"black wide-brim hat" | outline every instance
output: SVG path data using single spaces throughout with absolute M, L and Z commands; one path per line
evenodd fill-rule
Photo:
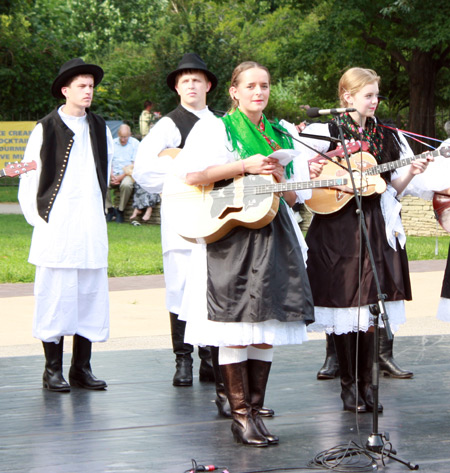
M 62 65 L 57 76 L 52 85 L 51 90 L 53 96 L 59 99 L 64 99 L 64 95 L 62 94 L 61 89 L 70 79 L 72 77 L 85 74 L 91 74 L 94 78 L 94 87 L 100 83 L 103 77 L 104 73 L 103 69 L 97 65 L 85 63 L 81 58 L 76 58 L 68 61 Z
M 178 65 L 177 69 L 167 75 L 166 81 L 168 86 L 171 90 L 176 91 L 175 87 L 175 83 L 177 75 L 185 70 L 197 70 L 203 72 L 211 83 L 211 87 L 209 91 L 210 92 L 216 88 L 218 81 L 217 77 L 213 73 L 208 70 L 206 65 L 204 61 L 195 53 L 186 53 L 181 60 Z

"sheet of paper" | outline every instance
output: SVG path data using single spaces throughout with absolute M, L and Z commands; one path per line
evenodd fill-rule
M 275 151 L 268 156 L 279 160 L 279 163 L 283 166 L 285 166 L 291 162 L 294 158 L 300 154 L 300 151 L 299 151 L 292 149 L 281 149 Z

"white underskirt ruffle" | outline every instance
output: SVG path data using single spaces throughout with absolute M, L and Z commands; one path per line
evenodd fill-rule
M 369 327 L 373 325 L 373 316 L 369 310 L 369 306 L 364 306 L 359 309 L 355 307 L 343 308 L 328 308 L 315 306 L 315 322 L 307 327 L 309 331 L 315 332 L 324 331 L 329 334 L 334 333 L 338 335 L 358 331 L 367 331 Z M 395 333 L 401 324 L 405 323 L 406 319 L 404 301 L 387 301 L 385 305 L 391 330 Z M 379 326 L 384 328 L 384 324 L 380 316 L 379 321 Z

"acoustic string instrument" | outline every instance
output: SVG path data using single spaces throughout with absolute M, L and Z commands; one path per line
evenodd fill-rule
M 5 166 L 5 168 L 0 170 L 0 177 L 15 177 L 30 171 L 32 170 L 36 170 L 37 166 L 35 161 L 26 162 L 22 162 L 10 163 Z
M 272 175 L 249 175 L 223 180 L 207 186 L 193 186 L 185 184 L 183 180 L 173 175 L 168 176 L 165 182 L 162 197 L 164 204 L 164 212 L 176 232 L 187 240 L 192 242 L 211 243 L 218 240 L 224 236 L 236 226 L 242 226 L 254 229 L 262 228 L 273 220 L 278 210 L 279 204 L 279 192 L 295 190 L 310 189 L 326 186 L 346 185 L 347 179 L 318 180 L 301 182 L 277 183 Z
M 449 233 L 450 233 L 450 195 L 446 195 L 436 192 L 433 196 L 433 206 L 435 217 L 443 229 Z
M 428 151 L 411 157 L 405 158 L 390 162 L 378 164 L 375 158 L 367 152 L 363 152 L 350 156 L 350 164 L 354 179 L 360 195 L 365 196 L 369 196 L 375 194 L 382 194 L 386 189 L 386 183 L 379 174 L 384 172 L 393 170 L 410 164 L 417 159 L 440 156 L 450 157 L 450 147 L 444 147 L 433 151 Z M 354 196 L 353 191 L 339 188 L 337 189 L 317 189 L 312 191 L 312 198 L 306 201 L 305 204 L 313 213 L 322 214 L 331 214 L 343 208 Z M 328 178 L 349 178 L 349 171 L 344 167 L 345 161 L 338 163 L 329 163 L 325 166 L 322 178 L 325 174 Z
M 164 204 L 164 212 L 168 217 L 176 232 L 189 241 L 211 243 L 218 240 L 224 236 L 236 226 L 244 226 L 248 228 L 258 229 L 270 223 L 276 215 L 279 205 L 279 192 L 290 190 L 300 190 L 343 185 L 348 184 L 346 179 L 338 178 L 301 182 L 277 183 L 272 175 L 246 175 L 214 183 L 207 186 L 189 186 L 180 179 L 174 176 L 168 176 L 165 182 L 162 197 Z M 180 150 L 175 148 L 169 148 L 161 152 L 159 156 L 167 155 L 175 157 Z M 343 149 L 339 148 L 325 154 L 330 158 L 344 155 Z M 361 142 L 351 142 L 348 146 L 352 153 L 361 148 Z M 309 161 L 321 161 L 324 157 L 316 156 Z

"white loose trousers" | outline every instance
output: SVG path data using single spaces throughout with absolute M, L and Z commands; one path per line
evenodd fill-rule
M 80 335 L 88 339 L 92 342 L 105 342 L 109 336 L 109 305 L 107 268 L 94 269 L 50 268 L 37 265 L 35 278 L 34 293 L 36 301 L 33 324 L 33 336 L 45 342 L 53 342 L 58 343 L 62 336 Z

